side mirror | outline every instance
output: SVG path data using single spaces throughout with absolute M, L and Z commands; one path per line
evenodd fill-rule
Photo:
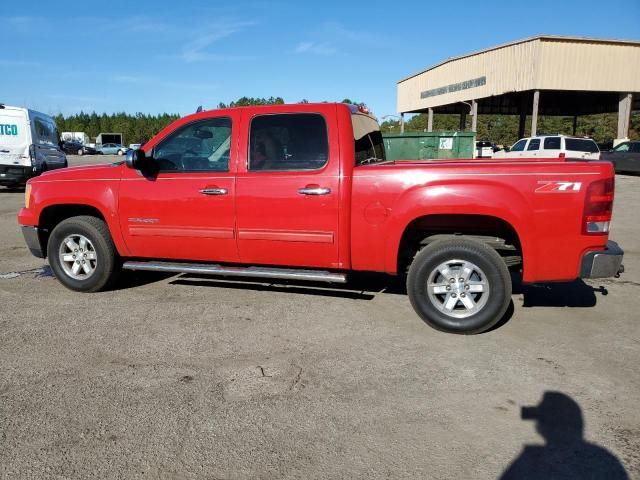
M 146 162 L 146 158 L 144 150 L 140 149 L 134 150 L 128 150 L 126 154 L 126 165 L 130 168 L 137 169 L 139 170 L 143 168 Z

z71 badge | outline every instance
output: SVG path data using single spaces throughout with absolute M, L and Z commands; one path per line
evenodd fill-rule
M 581 188 L 582 182 L 555 181 L 538 181 L 539 187 L 534 191 L 540 193 L 570 192 L 579 192 Z

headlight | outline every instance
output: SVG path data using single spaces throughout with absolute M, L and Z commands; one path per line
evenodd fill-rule
M 28 209 L 30 205 L 31 195 L 32 186 L 29 184 L 27 184 L 25 188 L 25 208 L 27 208 Z

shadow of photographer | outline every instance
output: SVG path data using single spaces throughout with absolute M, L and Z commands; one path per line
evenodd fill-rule
M 584 438 L 584 423 L 580 406 L 570 397 L 560 392 L 546 391 L 540 404 L 532 407 L 523 407 L 521 411 L 521 419 L 536 421 L 536 430 L 546 440 L 544 445 L 525 445 L 521 453 L 511 464 L 500 478 L 504 480 L 517 479 L 521 480 L 564 479 L 603 479 L 616 480 L 629 478 L 625 469 L 617 457 L 602 447 L 588 442 Z

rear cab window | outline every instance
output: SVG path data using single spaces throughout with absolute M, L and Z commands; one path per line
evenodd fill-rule
M 590 139 L 572 138 L 565 138 L 565 142 L 566 150 L 571 151 L 585 152 L 592 153 L 599 153 L 600 151 L 597 145 L 594 141 Z
M 356 166 L 373 163 L 382 162 L 386 160 L 384 144 L 377 120 L 363 113 L 352 113 L 352 124 L 354 136 L 355 154 L 355 162 Z
M 292 171 L 315 170 L 321 169 L 328 163 L 329 153 L 328 133 L 326 121 L 321 114 L 313 113 L 286 113 L 261 115 L 255 117 L 251 120 L 249 140 L 249 154 L 248 171 Z

